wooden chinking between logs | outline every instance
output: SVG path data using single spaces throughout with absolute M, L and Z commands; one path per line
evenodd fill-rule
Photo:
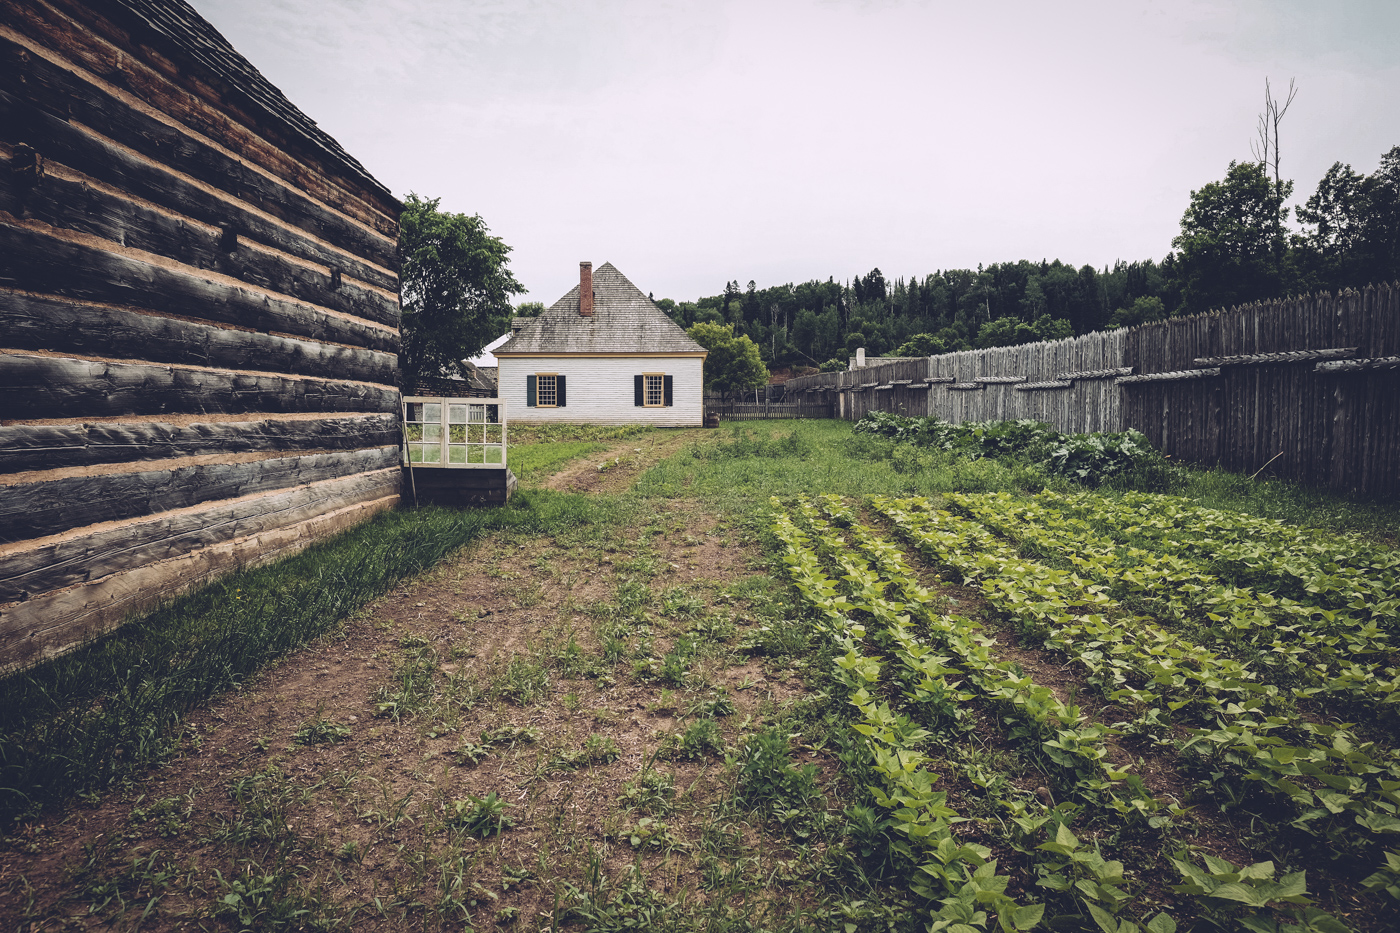
M 0 673 L 55 656 L 119 625 L 137 611 L 233 569 L 286 555 L 401 502 L 397 219 L 403 206 L 350 155 L 288 101 L 186 4 L 172 0 L 0 0 L 0 383 Z

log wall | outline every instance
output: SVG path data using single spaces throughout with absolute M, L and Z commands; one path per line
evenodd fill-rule
M 789 394 L 838 393 L 838 416 L 857 421 L 871 410 L 934 415 L 951 422 L 1032 418 L 1071 433 L 1141 430 L 1159 450 L 1180 459 L 1251 474 L 1263 470 L 1314 486 L 1389 496 L 1400 495 L 1400 286 L 1381 284 L 1354 291 L 1268 302 L 1059 341 L 946 354 L 921 361 L 929 381 L 925 411 L 905 392 L 878 388 L 907 377 L 919 367 L 909 361 L 874 361 L 860 370 L 793 378 L 786 385 Z
M 281 556 L 399 501 L 397 199 L 273 87 L 182 0 L 0 0 L 0 671 L 52 656 L 115 626 L 131 613 L 237 566 Z

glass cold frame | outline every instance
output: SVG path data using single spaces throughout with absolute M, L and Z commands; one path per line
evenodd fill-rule
M 442 415 L 442 405 L 438 403 L 408 403 L 405 427 L 410 463 L 441 463 Z
M 470 419 L 473 425 L 473 431 L 479 431 L 481 450 L 481 459 L 472 462 L 503 463 L 504 445 L 503 427 L 499 422 L 499 406 L 495 404 L 475 404 L 470 406 Z
M 476 403 L 466 400 L 450 400 L 445 404 L 438 402 L 407 402 L 405 409 L 405 439 L 410 463 L 442 466 L 505 465 L 505 432 L 499 404 Z

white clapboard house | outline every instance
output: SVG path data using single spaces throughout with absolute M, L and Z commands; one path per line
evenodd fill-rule
M 494 351 L 499 367 L 498 397 L 504 399 L 514 422 L 564 422 L 606 424 L 640 423 L 661 426 L 701 426 L 703 418 L 702 366 L 707 352 L 609 262 L 594 270 L 589 262 L 580 263 L 580 283 L 536 318 L 516 318 L 511 339 Z

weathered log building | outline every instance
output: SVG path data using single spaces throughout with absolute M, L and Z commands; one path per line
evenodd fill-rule
M 397 200 L 289 101 L 183 0 L 0 0 L 0 671 L 53 655 L 117 624 L 132 611 L 237 566 L 281 556 L 399 501 L 399 455 Z

